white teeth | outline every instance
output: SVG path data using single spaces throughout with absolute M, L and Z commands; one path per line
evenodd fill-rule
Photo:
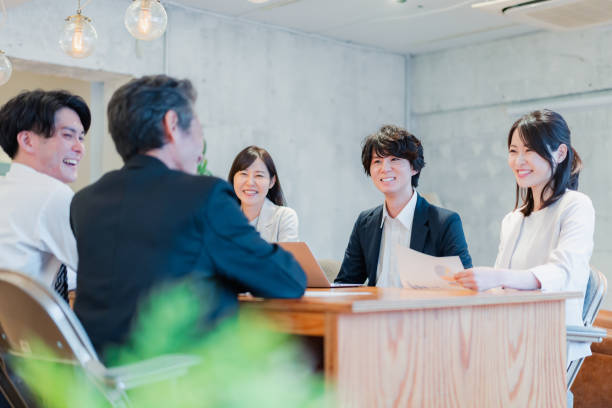
M 78 161 L 73 159 L 64 159 L 63 162 L 68 165 L 75 165 L 75 167 L 78 163 Z
M 390 178 L 386 178 L 380 179 L 384 182 L 386 182 L 391 181 L 395 179 L 395 177 L 388 177 Z

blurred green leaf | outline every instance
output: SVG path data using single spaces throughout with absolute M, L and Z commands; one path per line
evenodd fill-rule
M 288 336 L 272 330 L 268 321 L 254 312 L 243 312 L 238 317 L 227 319 L 205 334 L 201 322 L 207 308 L 202 302 L 202 292 L 187 282 L 158 290 L 141 306 L 138 321 L 128 344 L 107 354 L 111 366 L 121 365 L 168 353 L 186 353 L 200 357 L 203 361 L 182 377 L 129 390 L 128 394 L 135 407 L 225 407 L 229 408 L 246 406 L 278 408 L 295 407 L 318 407 L 333 406 L 332 400 L 320 376 L 312 374 L 309 362 L 305 359 L 303 350 Z M 71 365 L 54 363 L 31 359 L 21 359 L 18 371 L 46 407 L 105 407 L 109 404 L 80 371 Z

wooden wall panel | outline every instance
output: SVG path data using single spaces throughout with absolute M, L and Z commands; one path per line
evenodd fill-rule
M 327 353 L 336 353 L 334 371 L 339 399 L 342 407 L 564 407 L 566 397 L 564 380 L 565 354 L 564 311 L 562 302 L 536 303 L 407 311 L 390 313 L 338 314 L 335 339 L 326 340 Z

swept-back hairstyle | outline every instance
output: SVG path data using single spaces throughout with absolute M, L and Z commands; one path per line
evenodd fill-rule
M 234 160 L 228 175 L 228 181 L 232 186 L 235 174 L 246 169 L 258 158 L 262 160 L 266 166 L 271 178 L 275 177 L 275 184 L 269 190 L 266 197 L 276 205 L 285 207 L 286 203 L 276 168 L 270 154 L 264 149 L 257 146 L 251 145 L 240 151 Z
M 362 145 L 362 162 L 365 173 L 370 177 L 370 166 L 374 152 L 380 157 L 393 156 L 409 160 L 412 167 L 417 173 L 412 176 L 411 182 L 413 187 L 417 187 L 421 170 L 425 165 L 422 145 L 419 139 L 405 129 L 391 125 L 384 125 L 379 131 L 368 136 L 364 141 Z
M 187 79 L 181 80 L 164 75 L 146 76 L 133 80 L 119 88 L 113 95 L 109 102 L 107 110 L 110 132 L 118 152 L 124 161 L 129 160 L 133 155 L 144 153 L 153 149 L 162 147 L 166 142 L 163 125 L 163 119 L 166 113 L 171 110 L 177 113 L 179 127 L 185 131 L 189 128 L 194 115 L 192 105 L 196 99 L 196 92 L 191 82 Z
M 508 134 L 508 147 L 510 147 L 513 135 L 516 129 L 523 143 L 547 161 L 552 170 L 550 178 L 542 190 L 541 195 L 542 208 L 549 206 L 558 200 L 567 189 L 577 190 L 579 174 L 582 167 L 582 162 L 579 156 L 571 144 L 570 131 L 563 117 L 558 113 L 548 110 L 536 110 L 521 117 L 513 124 Z M 519 207 L 519 197 L 522 201 L 521 212 L 528 217 L 534 210 L 534 201 L 532 188 L 522 189 L 517 183 L 515 209 Z M 561 163 L 557 163 L 552 154 L 564 143 L 567 147 L 567 155 Z M 544 198 L 547 192 L 553 193 L 545 201 Z
M 38 90 L 25 91 L 12 98 L 0 110 L 0 145 L 9 157 L 14 158 L 18 150 L 17 134 L 22 131 L 31 131 L 45 138 L 49 138 L 54 134 L 55 113 L 65 107 L 72 110 L 78 115 L 86 134 L 89 129 L 91 122 L 91 113 L 85 101 L 81 97 L 64 90 L 48 91 Z

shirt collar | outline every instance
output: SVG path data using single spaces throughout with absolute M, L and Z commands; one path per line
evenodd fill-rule
M 413 190 L 413 195 L 409 201 L 400 212 L 395 219 L 399 221 L 403 226 L 407 228 L 412 225 L 412 220 L 414 216 L 417 200 L 417 196 L 418 194 L 416 190 Z M 394 219 L 388 214 L 386 207 L 386 203 L 383 202 L 383 214 L 380 226 L 380 228 L 383 228 L 386 218 Z
M 8 171 L 6 174 L 6 177 L 11 178 L 15 178 L 19 179 L 24 178 L 37 178 L 57 180 L 50 176 L 46 174 L 40 172 L 29 166 L 20 163 L 12 162 Z

